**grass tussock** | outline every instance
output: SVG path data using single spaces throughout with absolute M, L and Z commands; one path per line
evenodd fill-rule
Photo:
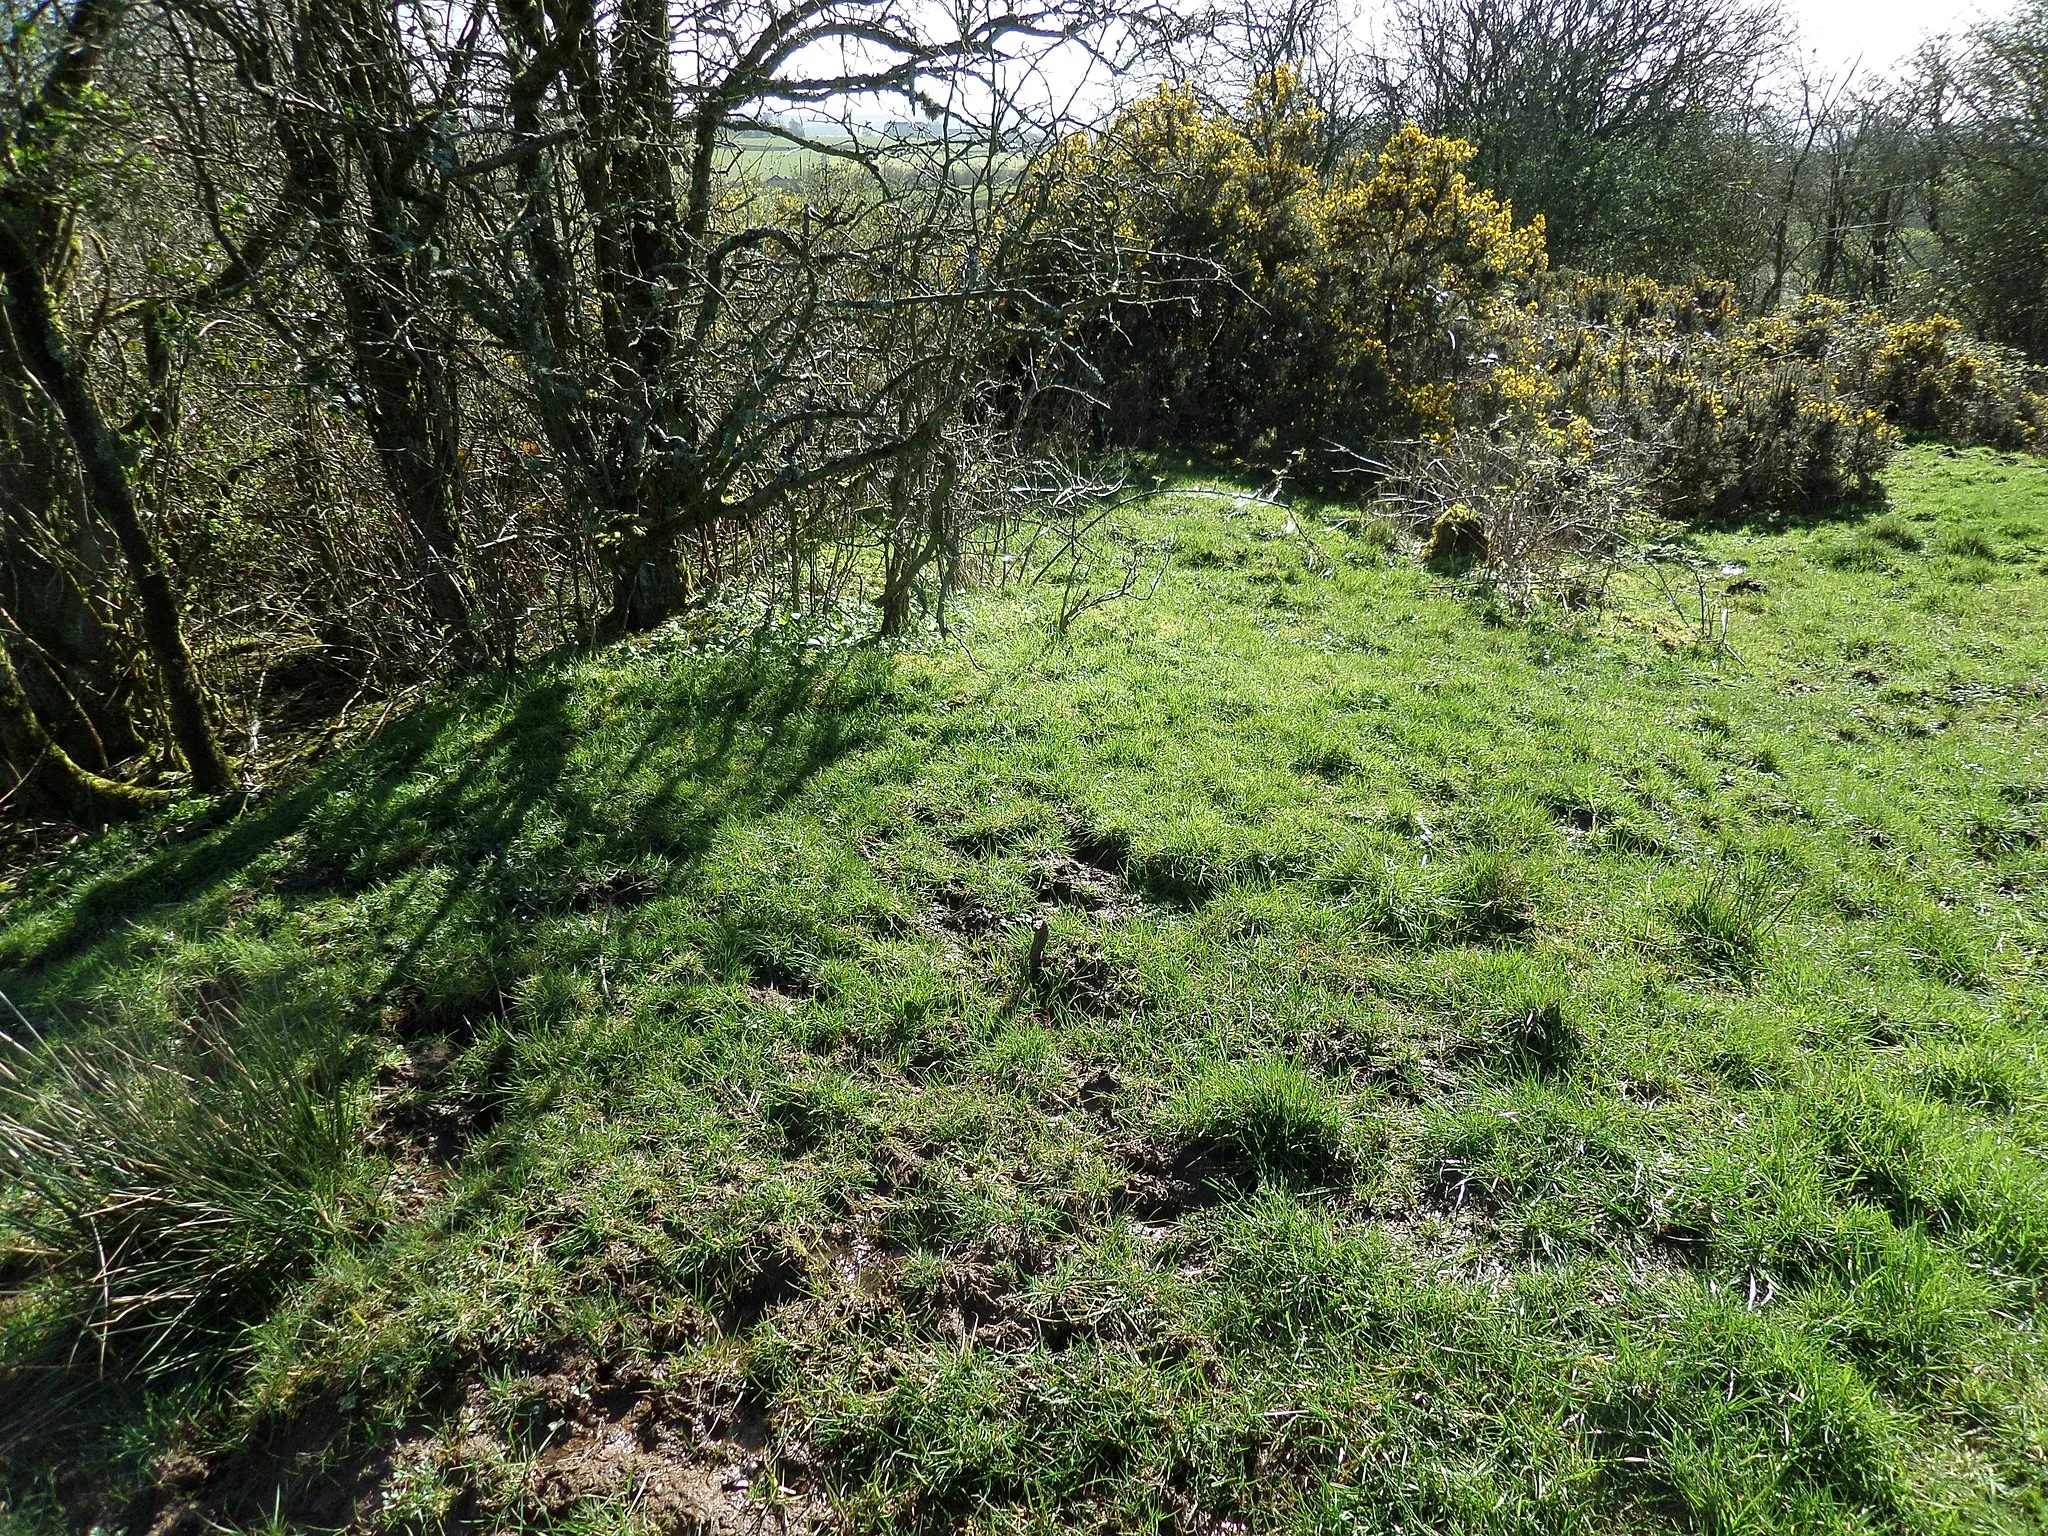
M 1667 909 L 1668 920 L 1684 945 L 1702 964 L 1737 971 L 1755 969 L 1800 896 L 1797 887 L 1789 885 L 1783 872 L 1764 859 L 1722 859 L 1708 865 Z
M 1258 1180 L 1325 1182 L 1341 1171 L 1351 1145 L 1345 1105 L 1329 1084 L 1298 1063 L 1275 1059 L 1239 1064 L 1223 1064 L 1208 1070 L 1170 1103 L 1163 1118 L 1168 1134 L 1196 1156 L 1227 1170 L 1241 1170 Z
M 251 1318 L 263 1316 L 287 1288 L 373 1215 L 378 1191 L 363 1155 L 364 1124 L 340 1060 L 325 1040 L 219 1013 L 166 1040 L 9 1041 L 0 1068 L 0 1152 L 15 1192 L 0 1210 L 0 1238 L 15 1285 L 16 1328 L 88 1350 L 97 1363 L 156 1377 L 209 1366 L 241 1345 Z

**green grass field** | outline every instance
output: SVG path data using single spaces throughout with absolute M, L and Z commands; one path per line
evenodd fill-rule
M 1054 643 L 1033 594 L 969 594 L 963 638 L 889 649 L 804 630 L 698 647 L 675 631 L 447 699 L 230 819 L 114 834 L 7 893 L 0 987 L 50 1044 L 17 1060 L 12 1123 L 100 1149 L 50 1176 L 84 1215 L 6 1194 L 4 1528 L 639 1530 L 2041 1531 L 2048 1509 L 2048 466 L 1918 447 L 1891 472 L 1889 506 L 1858 519 L 1701 534 L 1712 645 L 1701 640 L 1698 590 L 1622 572 L 1599 609 L 1510 622 L 1362 520 L 1287 533 L 1275 508 L 1192 494 L 1161 501 L 1178 553 L 1155 597 L 1102 610 Z

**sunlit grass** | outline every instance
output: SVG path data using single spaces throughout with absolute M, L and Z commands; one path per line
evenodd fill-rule
M 147 1335 L 95 1328 L 92 1211 L 143 1190 L 138 1247 L 216 1301 L 147 1390 L 95 1390 L 5 1458 L 9 1517 L 32 1529 L 78 1519 L 81 1486 L 118 1508 L 179 1450 L 216 1469 L 185 1493 L 208 1519 L 261 1523 L 220 1490 L 260 1481 L 286 1515 L 373 1451 L 403 1442 L 367 1522 L 623 1529 L 684 1465 L 787 1488 L 792 1510 L 862 1529 L 1883 1530 L 2040 1528 L 2048 1289 L 2048 1008 L 2048 470 L 1927 448 L 1893 471 L 1891 506 L 1863 521 L 1713 532 L 1694 547 L 1730 617 L 1725 647 L 1678 628 L 1653 581 L 1619 572 L 1607 607 L 1503 624 L 1478 591 L 1420 569 L 1379 526 L 1202 497 L 1167 498 L 1177 560 L 1153 601 L 1108 607 L 1056 643 L 1028 593 L 970 593 L 962 639 L 886 649 L 801 630 L 702 648 L 683 630 L 459 694 L 220 825 L 132 829 L 24 882 L 5 911 L 6 993 L 65 1056 L 24 1064 L 15 1122 L 95 1146 L 63 1203 L 22 1184 L 5 1198 L 12 1359 L 148 1362 Z M 170 1160 L 184 1109 L 112 1133 L 139 1064 L 184 1063 L 151 1091 L 215 1117 L 191 1167 L 277 1145 L 284 1247 L 186 1245 Z M 324 1064 L 275 1089 L 277 1116 L 235 1112 L 247 1075 L 206 1074 L 195 1019 Z M 639 1483 L 577 1490 L 562 1459 L 602 1440 L 609 1413 L 634 1426 Z M 332 1430 L 326 1456 L 275 1466 L 239 1449 L 315 1421 Z M 276 1253 L 256 1286 L 212 1278 L 239 1253 Z

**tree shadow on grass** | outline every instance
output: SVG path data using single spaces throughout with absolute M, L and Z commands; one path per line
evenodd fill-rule
M 670 881 L 686 881 L 726 826 L 786 806 L 821 770 L 876 738 L 891 706 L 890 657 L 868 649 L 811 655 L 799 643 L 768 638 L 718 657 L 661 647 L 588 663 L 560 660 L 508 681 L 480 683 L 408 717 L 293 786 L 221 824 L 189 824 L 112 872 L 81 849 L 78 870 L 55 884 L 69 908 L 15 953 L 5 987 L 51 1035 L 90 1021 L 91 982 L 133 963 L 132 930 L 157 926 L 201 940 L 227 893 L 274 898 L 288 913 L 332 902 L 315 920 L 379 972 L 385 997 L 409 987 L 422 963 L 469 957 L 494 968 L 525 946 L 536 915 L 567 893 L 576 875 L 637 859 L 659 866 Z M 81 1527 L 122 1515 L 98 1501 L 148 1478 L 121 1451 L 164 1388 L 124 1378 L 117 1359 L 102 1376 L 89 1342 L 20 1335 L 0 1357 L 0 1466 L 0 1501 L 30 1485 L 56 1490 L 65 1518 Z M 315 1025 L 344 1032 L 387 1026 L 379 998 L 351 997 Z M 33 1280 L 33 1260 L 0 1251 L 0 1292 Z M 427 998 L 421 1028 L 450 1027 L 450 997 Z M 434 885 L 409 900 L 404 883 L 431 875 Z M 446 969 L 424 982 L 448 985 Z
M 137 923 L 176 915 L 238 883 L 296 906 L 444 871 L 444 885 L 431 909 L 397 945 L 396 982 L 460 904 L 480 897 L 514 910 L 571 868 L 652 856 L 681 869 L 696 863 L 728 818 L 769 812 L 791 799 L 819 770 L 867 741 L 888 691 L 888 657 L 873 651 L 811 654 L 797 642 L 770 636 L 720 656 L 661 651 L 624 660 L 617 674 L 564 661 L 542 664 L 515 680 L 481 683 L 414 712 L 294 786 L 220 821 L 202 816 L 122 870 L 94 872 L 92 847 L 76 851 L 61 922 L 46 928 L 17 908 L 17 935 L 0 941 L 8 983 L 34 995 L 39 977 L 66 962 L 120 964 L 119 945 Z M 523 833 L 546 823 L 549 868 L 519 848 Z
M 1800 529 L 1858 523 L 1890 510 L 1888 494 L 1881 485 L 1869 494 L 1833 502 L 1788 507 L 1748 505 L 1692 519 L 1688 525 L 1692 531 L 1741 533 L 1753 536 L 1779 535 Z

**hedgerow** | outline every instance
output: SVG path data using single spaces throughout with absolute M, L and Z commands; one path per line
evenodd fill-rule
M 1394 487 L 1432 528 L 1448 515 L 1473 553 L 1524 563 L 1552 545 L 1609 546 L 1636 511 L 1690 521 L 1763 511 L 1820 511 L 1875 496 L 1880 472 L 1905 434 L 2019 449 L 2039 443 L 2045 407 L 2015 355 L 1973 340 L 1946 314 L 1902 318 L 1816 296 L 1759 318 L 1743 314 L 1733 283 L 1550 273 L 1544 219 L 1517 221 L 1513 207 L 1467 177 L 1473 146 L 1405 126 L 1378 153 L 1320 175 L 1312 163 L 1317 114 L 1285 69 L 1265 78 L 1237 113 L 1208 111 L 1188 88 L 1162 88 L 1054 156 L 1050 260 L 1074 266 L 1067 345 L 1083 360 L 1095 428 L 1112 439 L 1250 454 L 1324 485 L 1393 471 Z M 1088 293 L 1108 251 L 1117 279 Z

